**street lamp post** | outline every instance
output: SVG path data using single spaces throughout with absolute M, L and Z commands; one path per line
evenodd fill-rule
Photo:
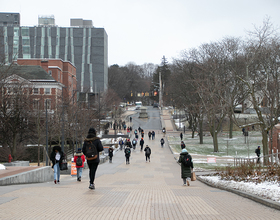
M 46 100 L 46 166 L 48 166 L 48 121 L 47 106 L 47 98 Z
M 159 72 L 159 104 L 161 110 L 162 108 L 162 83 L 161 76 L 161 72 Z

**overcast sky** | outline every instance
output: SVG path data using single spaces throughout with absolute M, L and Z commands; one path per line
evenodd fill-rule
M 208 43 L 212 41 L 217 41 L 226 36 L 246 36 L 246 30 L 252 30 L 254 25 L 261 26 L 263 21 L 266 16 L 270 17 L 271 21 L 275 27 L 280 27 L 280 0 L 66 0 L 49 0 L 45 1 L 31 0 L 1 0 L 1 12 L 16 12 L 21 14 L 21 26 L 36 26 L 38 23 L 38 15 L 54 15 L 56 26 L 70 27 L 70 18 L 82 18 L 88 20 L 92 20 L 95 27 L 104 27 L 108 35 L 109 52 L 109 65 L 115 64 L 124 65 L 130 62 L 140 65 L 147 63 L 159 64 L 164 54 L 168 62 L 172 62 L 172 58 L 179 58 L 181 50 L 197 47 L 203 43 Z

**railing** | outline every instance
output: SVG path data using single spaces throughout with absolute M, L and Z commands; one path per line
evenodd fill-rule
M 269 154 L 265 156 L 260 156 L 259 159 L 259 163 L 258 161 L 258 157 L 245 158 L 237 157 L 234 158 L 234 166 L 238 166 L 250 163 L 255 163 L 264 166 L 268 163 L 272 164 L 273 163 L 278 164 L 276 165 L 280 164 L 280 153 L 272 153 L 274 154 Z

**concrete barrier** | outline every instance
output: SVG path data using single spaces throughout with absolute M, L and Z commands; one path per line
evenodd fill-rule
M 5 163 L 2 165 L 7 166 L 29 166 L 29 161 L 14 161 L 10 163 Z
M 6 177 L 0 179 L 0 186 L 9 185 L 19 184 L 36 183 L 40 183 L 49 181 L 53 181 L 54 177 L 54 175 L 51 167 L 49 166 L 45 167 L 43 167 L 25 172 L 18 174 Z

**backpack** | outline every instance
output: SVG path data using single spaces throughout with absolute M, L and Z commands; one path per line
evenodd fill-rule
M 86 155 L 85 153 L 87 160 L 93 160 L 97 158 L 98 156 L 98 152 L 96 147 L 93 143 L 92 141 L 87 141 L 85 142 L 86 146 Z
M 82 166 L 83 165 L 83 161 L 81 157 L 82 156 L 78 156 L 78 158 L 76 160 L 76 166 Z
M 184 155 L 182 160 L 182 164 L 184 164 L 186 166 L 190 167 L 192 163 L 191 164 L 191 159 L 189 155 Z
M 161 144 L 164 144 L 164 139 L 161 139 Z
M 130 154 L 130 149 L 128 148 L 125 149 L 125 154 Z
M 150 148 L 146 148 L 146 154 L 151 154 L 151 152 Z

